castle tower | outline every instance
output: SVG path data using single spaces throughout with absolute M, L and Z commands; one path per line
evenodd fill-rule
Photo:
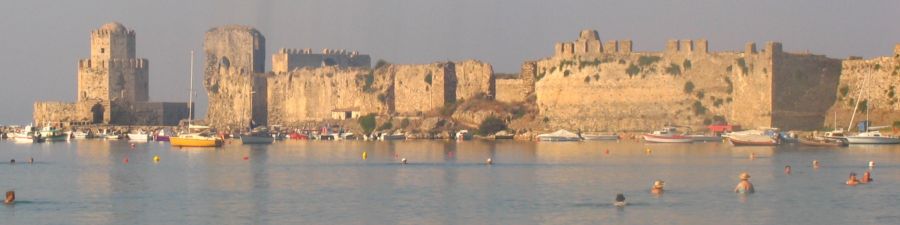
M 90 57 L 79 61 L 78 66 L 78 75 L 77 101 L 82 105 L 82 113 L 93 115 L 92 122 L 97 123 L 120 123 L 115 115 L 116 109 L 128 109 L 133 103 L 149 101 L 149 60 L 135 58 L 135 32 L 118 23 L 113 22 L 106 24 L 91 32 L 91 38 Z
M 204 82 L 209 98 L 209 107 L 207 115 L 207 122 L 214 127 L 238 129 L 250 127 L 251 123 L 260 124 L 266 124 L 267 110 L 267 90 L 264 72 L 265 66 L 265 38 L 261 33 L 252 27 L 236 25 L 228 25 L 209 29 L 205 34 L 204 49 L 206 54 L 204 76 Z
M 134 31 L 129 31 L 121 23 L 112 22 L 104 25 L 99 29 L 91 32 L 91 59 L 95 61 L 114 59 L 131 59 L 135 58 L 135 35 Z

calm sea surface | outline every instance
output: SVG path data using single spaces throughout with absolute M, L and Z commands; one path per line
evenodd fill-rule
M 288 141 L 266 146 L 246 146 L 236 142 L 217 149 L 172 149 L 168 143 L 138 143 L 133 149 L 127 141 L 86 140 L 66 143 L 20 144 L 0 140 L 0 191 L 16 190 L 18 203 L 0 207 L 0 224 L 896 224 L 900 223 L 900 146 L 857 146 L 835 149 L 788 145 L 777 147 L 734 147 L 720 143 L 672 144 L 649 144 L 626 142 L 541 143 L 509 141 L 485 142 L 407 141 L 401 142 L 325 141 Z M 874 160 L 873 183 L 850 187 L 843 184 L 849 172 L 864 173 L 868 160 Z M 749 172 L 758 193 L 743 197 L 731 192 L 741 171 Z M 667 192 L 656 198 L 647 191 L 655 179 L 665 180 Z M 616 209 L 611 203 L 618 192 L 626 194 L 630 206 Z M 783 174 L 785 164 L 793 167 L 793 175 Z M 819 160 L 822 168 L 812 169 L 811 160 Z M 399 158 L 408 158 L 409 165 L 399 165 Z M 496 164 L 489 166 L 483 164 L 489 156 Z M 157 163 L 152 160 L 156 154 L 162 159 Z M 752 152 L 757 156 L 753 161 L 747 156 Z M 364 151 L 369 155 L 367 160 L 361 159 Z M 35 164 L 26 163 L 33 156 Z M 19 163 L 9 164 L 14 157 Z

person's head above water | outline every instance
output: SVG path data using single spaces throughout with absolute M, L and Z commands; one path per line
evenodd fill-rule
M 15 200 L 15 192 L 13 191 L 8 191 L 7 190 L 6 195 L 4 202 L 6 204 L 10 204 L 14 202 Z
M 618 193 L 616 197 L 616 201 L 619 202 L 623 202 L 625 201 L 625 197 L 624 194 L 620 193 Z
M 751 176 L 747 173 L 746 172 L 742 172 L 739 176 L 739 179 L 742 180 L 748 180 L 750 177 Z

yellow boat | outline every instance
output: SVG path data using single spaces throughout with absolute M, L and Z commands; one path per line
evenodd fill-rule
M 173 147 L 219 147 L 223 145 L 223 140 L 219 138 L 199 133 L 192 133 L 190 134 L 183 134 L 176 137 L 171 137 L 170 142 Z

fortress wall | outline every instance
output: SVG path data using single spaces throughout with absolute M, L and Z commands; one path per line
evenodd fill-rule
M 489 96 L 496 96 L 495 78 L 490 64 L 475 60 L 466 60 L 455 63 L 455 69 L 457 81 L 456 92 L 456 99 L 458 100 L 471 99 L 480 93 Z
M 387 74 L 376 73 L 376 76 L 388 76 L 394 78 L 393 88 L 394 92 L 394 112 L 403 115 L 415 115 L 429 112 L 440 109 L 446 105 L 455 101 L 456 76 L 454 63 L 450 62 L 441 62 L 437 63 L 413 65 L 391 65 L 378 72 L 383 72 Z
M 525 81 L 521 79 L 496 79 L 496 87 L 497 89 L 495 98 L 497 101 L 509 103 L 520 102 L 526 101 L 528 93 L 530 93 L 529 89 L 532 84 Z
M 632 53 L 628 54 L 606 54 L 594 60 L 584 60 L 576 58 L 554 58 L 537 61 L 537 83 L 535 84 L 536 102 L 541 118 L 546 120 L 545 128 L 552 129 L 558 128 L 592 130 L 645 130 L 656 129 L 668 123 L 693 127 L 697 130 L 717 116 L 728 118 L 731 110 L 730 85 L 728 81 L 729 67 L 740 54 L 734 53 L 718 53 L 705 55 L 654 53 Z M 691 92 L 685 92 L 685 86 L 689 81 L 694 87 Z
M 784 130 L 811 130 L 821 128 L 825 120 L 825 116 L 835 101 L 841 73 L 841 60 L 828 58 L 820 55 L 782 53 L 775 56 L 772 69 L 773 77 L 772 85 L 773 89 L 773 116 L 773 125 Z
M 869 119 L 877 126 L 890 126 L 896 121 L 900 121 L 900 56 L 895 55 L 891 57 L 881 57 L 863 60 L 843 60 L 840 78 L 834 93 L 836 99 L 825 116 L 823 127 L 834 127 L 835 115 L 839 127 L 846 128 L 849 124 L 857 98 L 868 102 L 860 105 L 852 124 L 854 131 L 859 121 L 865 120 L 866 116 L 862 106 L 866 105 L 869 110 Z
M 390 74 L 374 72 L 366 69 L 327 67 L 321 68 L 307 68 L 294 70 L 288 73 L 270 75 L 267 79 L 268 92 L 267 99 L 270 124 L 297 126 L 309 121 L 319 121 L 331 118 L 331 111 L 337 109 L 354 109 L 362 114 L 375 113 L 381 115 L 389 114 L 389 102 L 391 98 L 389 92 L 392 80 Z
M 34 123 L 37 125 L 43 124 L 49 122 L 59 122 L 82 121 L 86 119 L 81 117 L 77 112 L 76 104 L 72 103 L 46 101 L 34 102 L 33 115 Z
M 755 52 L 755 44 L 752 44 L 754 51 L 745 51 L 742 57 L 736 58 L 732 65 L 731 72 L 731 78 L 733 82 L 734 92 L 733 97 L 734 101 L 732 115 L 732 120 L 743 127 L 749 129 L 753 129 L 761 127 L 773 127 L 772 116 L 773 105 L 772 98 L 773 91 L 772 82 L 772 55 L 766 52 L 760 53 L 752 53 L 748 54 L 748 52 Z

